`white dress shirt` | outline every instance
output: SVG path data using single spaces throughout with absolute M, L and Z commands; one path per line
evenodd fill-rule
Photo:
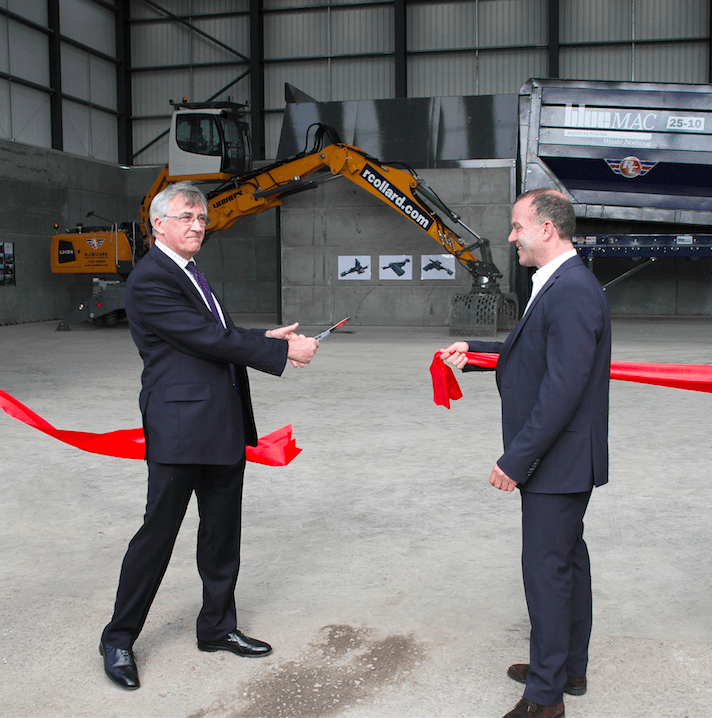
M 187 266 L 192 260 L 187 260 L 179 255 L 166 245 L 159 240 L 155 240 L 155 244 L 158 248 L 178 265 L 196 288 L 200 296 L 208 308 L 210 308 L 206 298 L 203 292 L 192 273 L 187 270 Z M 214 294 L 211 292 L 216 307 L 220 316 L 221 322 L 224 328 L 226 328 L 226 324 L 221 306 Z
M 571 249 L 556 258 L 537 270 L 532 277 L 532 292 L 525 309 L 525 314 L 536 296 L 543 286 L 560 266 L 569 259 L 577 255 L 576 249 Z

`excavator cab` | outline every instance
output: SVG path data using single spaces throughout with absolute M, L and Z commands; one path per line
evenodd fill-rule
M 244 118 L 244 105 L 228 102 L 214 103 L 175 103 L 171 124 L 169 147 L 169 174 L 171 178 L 196 178 L 210 175 L 227 174 L 233 176 L 240 176 L 252 171 L 252 156 L 249 138 L 249 127 Z

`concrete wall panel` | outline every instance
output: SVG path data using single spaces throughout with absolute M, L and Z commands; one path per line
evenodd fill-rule
M 470 274 L 458 264 L 454 280 L 420 280 L 420 254 L 440 255 L 446 252 L 439 243 L 408 219 L 354 184 L 339 180 L 322 185 L 316 190 L 287 198 L 281 209 L 282 282 L 282 307 L 285 321 L 292 317 L 304 323 L 327 324 L 350 314 L 354 325 L 447 326 L 449 302 L 454 292 L 469 292 L 472 282 Z M 511 167 L 422 171 L 422 176 L 446 203 L 480 236 L 489 236 L 498 267 L 505 276 L 502 286 L 509 292 L 510 248 L 507 243 L 512 195 Z M 412 257 L 412 280 L 379 279 L 380 255 L 407 255 Z M 369 280 L 343 280 L 338 273 L 339 255 L 367 255 L 372 275 Z

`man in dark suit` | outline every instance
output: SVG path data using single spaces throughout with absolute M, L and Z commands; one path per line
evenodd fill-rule
M 513 206 L 510 243 L 515 243 L 521 265 L 538 267 L 532 278 L 533 292 L 522 318 L 505 342 L 456 342 L 443 350 L 441 357 L 460 369 L 466 368 L 466 351 L 499 353 L 496 376 L 502 403 L 504 452 L 493 468 L 489 480 L 494 487 L 506 491 L 520 488 L 522 511 L 522 570 L 531 626 L 529 664 L 514 664 L 507 672 L 512 679 L 527 684 L 522 699 L 504 718 L 558 718 L 564 715 L 563 692 L 578 696 L 586 691 L 586 674 L 592 617 L 590 566 L 587 548 L 583 538 L 583 519 L 593 488 L 608 482 L 608 426 L 611 330 L 608 303 L 597 280 L 578 257 L 572 243 L 576 220 L 573 208 L 565 196 L 548 188 L 524 193 Z
M 257 440 L 246 367 L 280 376 L 288 358 L 295 367 L 310 363 L 319 342 L 295 333 L 297 324 L 272 330 L 246 330 L 236 327 L 191 259 L 202 246 L 207 220 L 207 200 L 197 187 L 185 182 L 171 185 L 153 199 L 150 212 L 156 242 L 131 273 L 126 286 L 125 303 L 130 329 L 144 364 L 139 402 L 143 418 L 148 470 L 148 500 L 143 525 L 131 541 L 123 562 L 113 617 L 104 630 L 100 644 L 106 675 L 124 688 L 138 689 L 139 679 L 132 647 L 142 628 L 164 574 L 192 493 L 196 494 L 200 519 L 197 541 L 197 563 L 203 586 L 202 607 L 197 619 L 198 649 L 206 651 L 226 650 L 246 657 L 270 654 L 271 646 L 238 632 L 234 592 L 239 568 L 242 490 L 246 445 L 255 446 Z

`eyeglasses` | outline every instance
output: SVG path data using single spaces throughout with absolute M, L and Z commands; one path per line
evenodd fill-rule
M 192 225 L 195 220 L 197 220 L 201 226 L 205 227 L 209 223 L 210 219 L 207 215 L 201 215 L 195 216 L 187 214 L 183 214 L 178 216 L 169 215 L 165 215 L 166 218 L 174 218 L 181 222 L 182 224 L 187 225 Z

